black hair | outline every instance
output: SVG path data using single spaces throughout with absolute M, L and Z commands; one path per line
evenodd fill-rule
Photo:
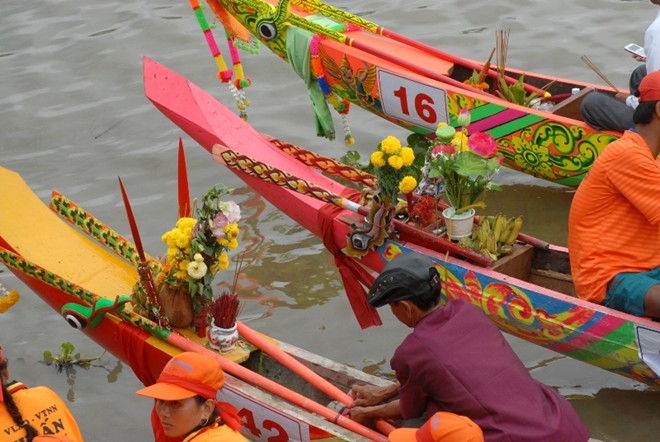
M 24 419 L 13 398 L 9 391 L 7 386 L 1 378 L 0 381 L 6 408 L 15 424 L 25 430 L 27 442 L 31 442 L 38 434 L 37 430 L 25 419 Z M 8 366 L 8 362 L 6 358 L 0 361 L 0 373 L 4 372 Z
M 218 407 L 215 405 L 211 414 L 207 420 L 203 423 L 194 428 L 191 432 L 192 433 L 210 425 L 212 425 L 217 419 L 220 416 Z M 201 406 L 209 399 L 205 398 L 200 395 L 196 395 L 194 398 L 197 404 Z
M 633 123 L 638 124 L 645 125 L 651 123 L 658 101 L 649 101 L 647 102 L 640 102 L 634 112 L 633 117 Z

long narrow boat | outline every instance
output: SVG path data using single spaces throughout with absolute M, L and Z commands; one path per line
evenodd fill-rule
M 475 71 L 481 71 L 484 63 L 459 57 L 426 45 L 317 0 L 208 0 L 209 5 L 218 19 L 226 23 L 233 18 L 225 27 L 229 32 L 241 25 L 275 54 L 300 72 L 310 69 L 312 80 L 316 79 L 330 102 L 342 112 L 346 112 L 343 102 L 347 101 L 409 130 L 423 134 L 434 132 L 439 122 L 454 123 L 458 112 L 465 107 L 471 111 L 472 123 L 467 130 L 488 131 L 497 141 L 506 166 L 557 184 L 577 187 L 595 159 L 608 143 L 619 137 L 621 133 L 595 130 L 581 120 L 579 106 L 585 95 L 595 90 L 614 95 L 614 89 L 576 81 L 506 68 L 504 74 L 510 84 L 523 77 L 526 89 L 531 92 L 548 85 L 547 110 L 538 110 L 515 104 L 465 84 Z M 494 69 L 489 69 L 485 81 L 492 93 L 497 87 L 497 75 Z M 206 26 L 205 34 L 209 39 L 210 30 Z
M 350 199 L 356 197 L 357 191 L 349 188 L 312 168 L 298 157 L 289 155 L 270 139 L 258 132 L 207 93 L 182 76 L 145 57 L 144 74 L 146 95 L 158 109 L 255 191 L 267 199 L 277 208 L 324 241 L 325 246 L 334 254 L 344 277 L 348 269 L 365 268 L 378 273 L 397 254 L 415 251 L 428 255 L 438 263 L 444 280 L 443 294 L 444 298 L 465 298 L 483 310 L 502 330 L 533 343 L 584 362 L 660 388 L 660 323 L 616 311 L 576 298 L 570 274 L 568 251 L 559 246 L 537 247 L 527 244 L 517 244 L 513 254 L 487 266 L 476 264 L 445 250 L 431 247 L 431 242 L 420 242 L 415 235 L 393 237 L 361 259 L 358 264 L 343 252 L 352 224 L 359 224 L 365 220 L 351 210 L 339 208 L 331 202 L 317 197 L 324 192 Z M 243 155 L 240 165 L 226 163 L 227 153 L 237 153 Z M 314 192 L 302 193 L 296 190 L 302 187 L 312 187 Z M 359 272 L 354 277 L 366 284 Z M 349 292 L 349 300 L 359 302 Z M 265 171 L 261 176 L 255 168 Z
M 254 441 L 387 441 L 386 437 L 380 432 L 359 425 L 342 415 L 340 406 L 348 401 L 346 392 L 355 383 L 386 385 L 391 382 L 267 337 L 268 344 L 252 344 L 266 338 L 240 323 L 241 339 L 237 348 L 223 355 L 207 348 L 207 338 L 201 338 L 191 329 L 168 330 L 134 313 L 129 300 L 133 285 L 138 281 L 136 247 L 127 240 L 58 192 L 54 192 L 49 207 L 40 200 L 17 173 L 0 166 L 0 188 L 12 190 L 0 193 L 0 261 L 51 307 L 96 342 L 132 368 L 137 377 L 146 385 L 153 383 L 167 361 L 174 355 L 182 351 L 204 352 L 218 359 L 225 369 L 227 376 L 222 398 L 236 405 L 243 420 L 245 436 Z

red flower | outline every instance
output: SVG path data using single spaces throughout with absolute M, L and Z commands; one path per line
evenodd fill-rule
M 484 132 L 476 131 L 470 135 L 469 140 L 469 146 L 471 151 L 483 158 L 490 158 L 496 155 L 498 146 L 497 143 L 492 136 Z
M 434 157 L 440 154 L 448 155 L 453 155 L 456 151 L 453 145 L 449 144 L 439 144 L 432 150 L 431 155 Z

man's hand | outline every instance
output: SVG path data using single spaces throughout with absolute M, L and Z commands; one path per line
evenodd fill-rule
M 354 421 L 360 424 L 367 426 L 372 426 L 374 416 L 373 414 L 375 407 L 352 406 L 349 411 L 349 417 Z
M 351 406 L 354 407 L 365 407 L 380 404 L 396 395 L 398 391 L 398 385 L 396 385 L 385 387 L 381 387 L 370 385 L 354 385 L 350 390 L 349 394 L 354 400 Z

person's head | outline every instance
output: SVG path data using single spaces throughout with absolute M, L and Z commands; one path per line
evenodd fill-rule
M 136 394 L 156 399 L 156 410 L 162 425 L 164 433 L 169 437 L 179 437 L 184 436 L 199 428 L 212 423 L 218 415 L 218 410 L 216 406 L 216 395 L 218 391 L 224 384 L 224 376 L 220 363 L 212 357 L 192 352 L 184 352 L 171 359 L 164 368 L 155 384 L 137 391 Z
M 484 442 L 483 432 L 473 421 L 466 417 L 446 412 L 437 412 L 422 425 L 419 429 L 415 428 L 404 428 L 396 429 L 389 434 L 388 438 L 390 442 Z
M 415 252 L 409 252 L 398 256 L 386 265 L 369 290 L 367 301 L 372 307 L 380 307 L 388 304 L 397 318 L 411 328 L 419 319 L 437 306 L 440 298 L 441 281 L 437 270 L 433 262 L 429 257 Z
M 660 118 L 660 71 L 655 71 L 646 75 L 641 81 L 639 87 L 639 103 L 633 115 L 633 121 L 635 124 L 646 125 L 650 124 L 653 120 L 654 115 L 658 115 L 659 120 Z

